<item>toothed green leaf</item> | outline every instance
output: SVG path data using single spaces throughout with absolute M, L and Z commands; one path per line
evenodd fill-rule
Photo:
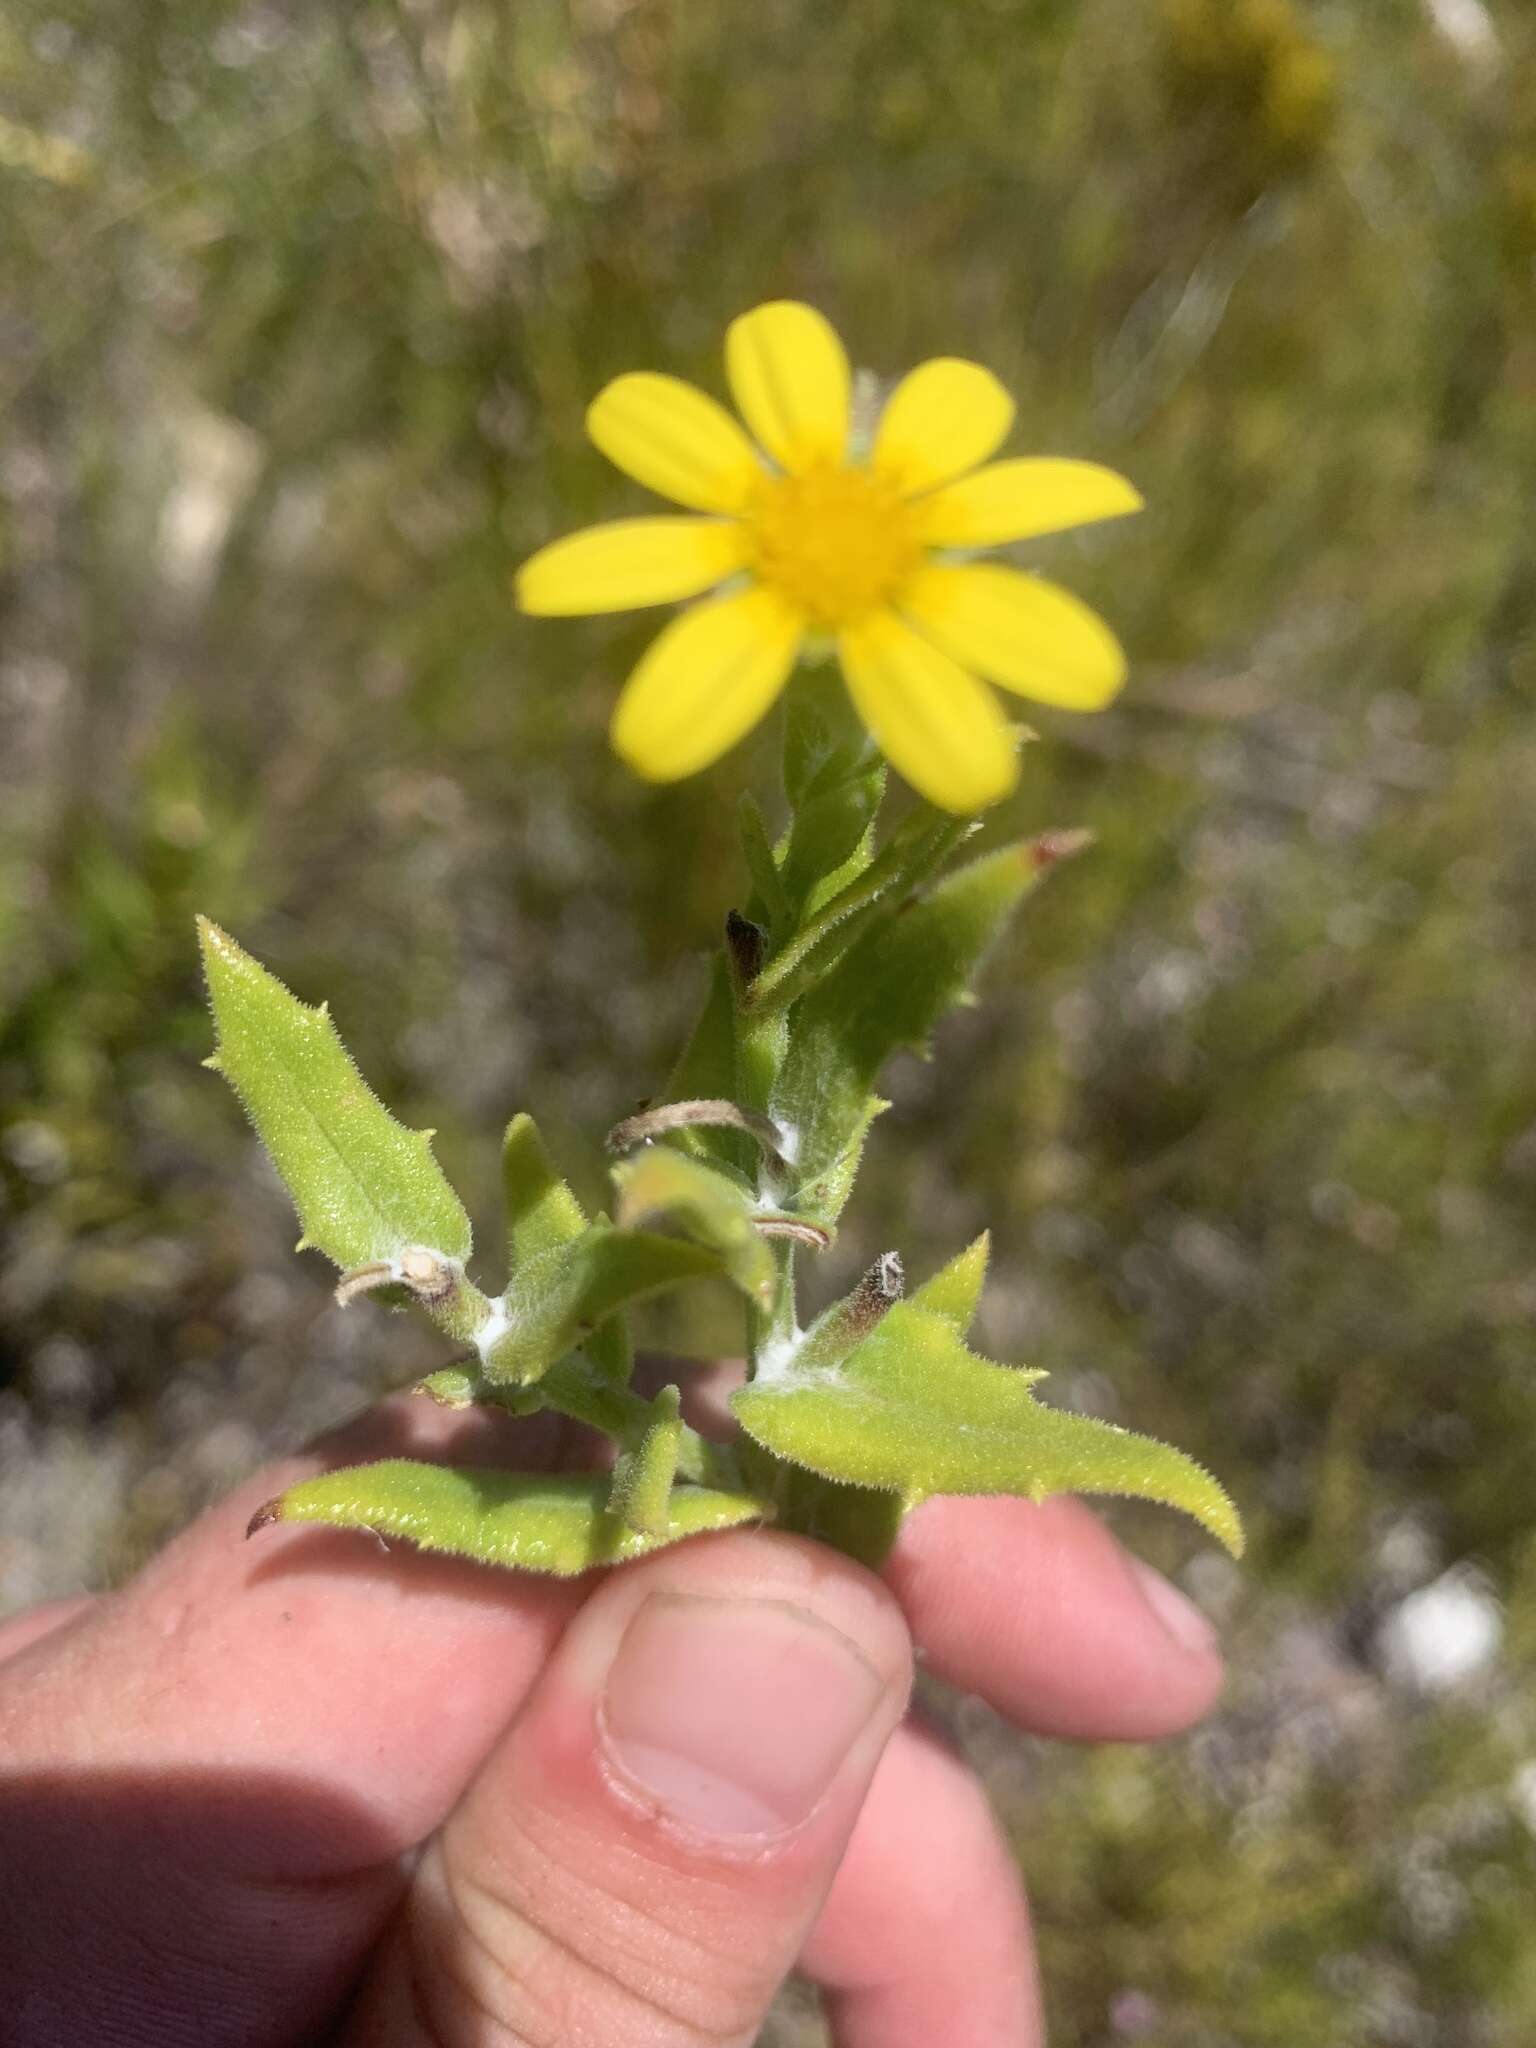
M 644 1532 L 629 1528 L 606 1507 L 610 1482 L 605 1475 L 537 1475 L 451 1467 L 408 1460 L 390 1460 L 336 1470 L 293 1486 L 266 1509 L 256 1522 L 317 1523 L 408 1540 L 421 1549 L 452 1554 L 485 1563 L 560 1576 L 574 1576 L 598 1566 L 624 1562 L 694 1535 L 764 1518 L 765 1504 L 751 1496 L 688 1486 L 674 1488 L 660 1526 Z
M 1190 1514 L 1236 1555 L 1244 1542 L 1235 1509 L 1213 1477 L 1177 1450 L 1098 1420 L 1046 1408 L 1030 1392 L 1041 1374 L 990 1363 L 966 1350 L 949 1318 L 910 1302 L 897 1303 L 837 1370 L 796 1380 L 793 1363 L 771 1382 L 754 1382 L 733 1396 L 732 1407 L 747 1433 L 771 1452 L 831 1479 L 898 1492 L 910 1505 L 933 1494 L 1015 1494 L 1039 1501 L 1062 1492 L 1126 1495 L 1171 1505 Z
M 910 1305 L 944 1317 L 962 1338 L 966 1335 L 976 1314 L 985 1280 L 990 1252 L 990 1234 L 984 1231 L 977 1239 L 936 1273 L 909 1297 Z
M 722 1271 L 721 1254 L 701 1245 L 650 1233 L 619 1230 L 599 1221 L 572 1243 L 555 1247 L 527 1264 L 514 1278 L 499 1306 L 506 1326 L 488 1341 L 484 1359 L 486 1378 L 499 1384 L 525 1385 L 536 1379 L 618 1309 L 688 1279 Z
M 753 1224 L 754 1203 L 737 1182 L 698 1160 L 666 1146 L 651 1145 L 615 1166 L 613 1175 L 619 1194 L 617 1221 L 626 1228 L 667 1220 L 695 1241 L 718 1252 L 728 1274 L 751 1299 L 766 1304 L 774 1286 L 775 1268 L 772 1252 Z
M 307 1007 L 222 931 L 204 918 L 198 927 L 217 1036 L 216 1069 L 229 1081 L 270 1153 L 299 1214 L 304 1240 L 347 1269 L 396 1258 L 409 1247 L 425 1247 L 461 1263 L 471 1253 L 470 1219 L 431 1154 L 430 1135 L 401 1126 L 370 1092 L 324 1008 Z

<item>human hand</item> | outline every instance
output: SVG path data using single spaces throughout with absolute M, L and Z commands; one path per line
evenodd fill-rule
M 1042 2036 L 1027 1925 L 1012 1858 L 970 1773 L 906 1712 L 913 1641 L 934 1673 L 983 1697 L 1022 1729 L 1087 1739 L 1151 1740 L 1196 1720 L 1220 1689 L 1220 1664 L 1201 1618 L 1073 1502 L 936 1499 L 908 1519 L 884 1580 L 806 1540 L 758 1530 L 699 1539 L 574 1585 L 505 1574 L 310 1528 L 277 1528 L 246 1545 L 245 1521 L 271 1495 L 322 1466 L 402 1453 L 546 1469 L 580 1455 L 557 1419 L 463 1418 L 405 1396 L 368 1413 L 315 1451 L 266 1470 L 191 1527 L 119 1593 L 22 1614 L 0 1631 L 0 2037 L 16 2048 L 519 2048 L 688 2048 L 751 2042 L 782 1978 L 797 1962 L 823 1989 L 840 2048 L 1034 2048 Z

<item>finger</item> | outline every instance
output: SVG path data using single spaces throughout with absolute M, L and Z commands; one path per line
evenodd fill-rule
M 89 1612 L 96 1605 L 93 1596 L 81 1595 L 44 1602 L 7 1619 L 0 1627 L 0 1664 Z
M 932 1731 L 910 1719 L 888 1744 L 827 1901 L 803 1954 L 802 1967 L 824 1990 L 837 2048 L 1033 2048 L 1041 2048 L 1043 2029 L 1032 1942 L 1016 1865 L 975 1776 Z
M 1093 1514 L 1072 1498 L 1059 1498 L 1038 1506 L 1016 1499 L 943 1497 L 930 1500 L 905 1520 L 885 1572 L 932 1673 L 979 1696 L 1032 1733 L 1092 1740 L 1150 1740 L 1176 1732 L 1198 1720 L 1217 1699 L 1224 1677 L 1213 1631 L 1203 1617 L 1169 1582 L 1123 1550 Z
M 806 1541 L 752 1531 L 684 1545 L 607 1579 L 573 1621 L 517 1721 L 426 1856 L 384 1962 L 363 1995 L 346 2041 L 354 2048 L 461 2048 L 494 2041 L 580 2041 L 587 2048 L 695 2048 L 751 2042 L 823 1901 L 884 1744 L 901 1717 L 910 1683 L 910 1646 L 896 1606 L 874 1576 Z
M 557 1434 L 462 1421 L 427 1401 L 406 1399 L 372 1412 L 322 1450 L 268 1469 L 188 1530 L 134 1582 L 0 1670 L 0 1979 L 34 2018 L 30 2041 L 198 2040 L 201 2048 L 295 2037 L 342 1997 L 406 1881 L 399 1858 L 444 1818 L 511 1715 L 585 1587 L 504 1574 L 332 1532 L 277 1527 L 246 1543 L 248 1517 L 273 1492 L 325 1465 L 402 1451 L 526 1465 L 560 1455 Z M 87 1940 L 93 1967 L 77 1968 Z

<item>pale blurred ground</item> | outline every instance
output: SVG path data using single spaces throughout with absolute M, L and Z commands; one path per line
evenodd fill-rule
M 1536 19 L 1522 0 L 1110 0 L 540 4 L 368 0 L 343 8 L 15 0 L 0 38 L 0 1607 L 114 1579 L 259 1458 L 437 1360 L 431 1336 L 363 1310 L 336 1312 L 232 1103 L 207 1074 L 189 917 L 206 908 L 339 1019 L 369 1074 L 403 1113 L 441 1127 L 447 1162 L 489 1223 L 499 1122 L 532 1106 L 584 1187 L 600 1185 L 598 1135 L 663 1069 L 730 888 L 733 793 L 771 770 L 767 741 L 706 781 L 657 795 L 628 783 L 602 742 L 614 688 L 651 622 L 529 625 L 510 609 L 509 568 L 549 534 L 641 502 L 583 443 L 582 406 L 609 373 L 646 364 L 717 382 L 725 320 L 780 292 L 815 299 L 881 376 L 935 352 L 986 360 L 1021 396 L 1018 448 L 1104 457 L 1137 478 L 1151 507 L 1137 523 L 1036 551 L 1117 623 L 1136 668 L 1124 706 L 1092 724 L 1049 720 L 1005 829 L 1091 823 L 1101 848 L 1054 879 L 933 1067 L 902 1072 L 836 1272 L 893 1243 L 919 1272 L 990 1221 L 997 1246 L 989 1345 L 1052 1370 L 1068 1399 L 1183 1443 L 1227 1480 L 1255 1536 L 1239 1571 L 1167 1516 L 1123 1522 L 1224 1624 L 1235 1674 L 1224 1713 L 1175 1750 L 1069 1754 L 1014 1739 L 968 1702 L 944 1708 L 989 1775 L 1030 1871 L 1062 2048 L 1516 2048 L 1536 2037 L 1533 1456 L 1536 1445 L 1536 527 Z

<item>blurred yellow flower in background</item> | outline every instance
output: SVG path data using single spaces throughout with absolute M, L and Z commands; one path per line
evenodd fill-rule
M 898 383 L 879 417 L 867 459 L 850 459 L 850 366 L 839 337 L 821 314 L 805 304 L 775 301 L 741 316 L 727 329 L 726 370 L 735 405 L 758 445 L 718 402 L 682 380 L 647 372 L 620 375 L 597 396 L 586 418 L 591 439 L 623 472 L 696 515 L 632 518 L 588 528 L 542 548 L 516 578 L 520 608 L 542 616 L 599 613 L 715 595 L 682 611 L 654 641 L 625 684 L 611 725 L 614 748 L 644 778 L 669 781 L 709 766 L 771 708 L 808 640 L 833 641 L 856 709 L 885 755 L 916 789 L 942 808 L 970 814 L 1000 800 L 1018 781 L 1016 737 L 989 683 L 1048 704 L 1085 711 L 1103 708 L 1125 681 L 1125 656 L 1100 618 L 1063 588 L 1008 566 L 957 560 L 952 552 L 994 547 L 1137 511 L 1143 500 L 1123 477 L 1094 463 L 1047 457 L 988 462 L 1013 425 L 1013 400 L 982 366 L 947 357 L 926 361 Z

